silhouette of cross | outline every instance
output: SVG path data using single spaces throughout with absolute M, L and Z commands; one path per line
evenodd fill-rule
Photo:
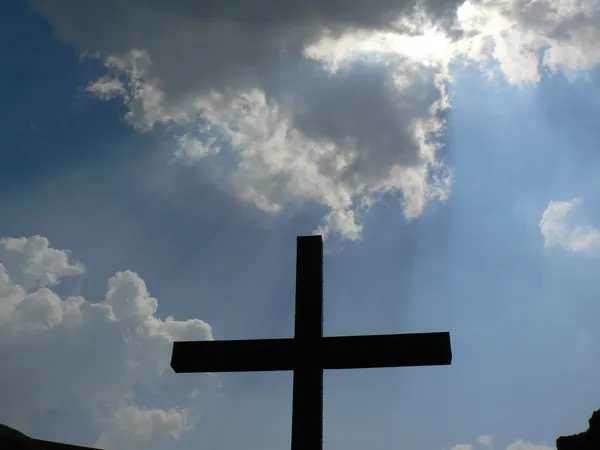
M 323 245 L 321 236 L 298 236 L 297 246 L 295 325 L 295 337 L 283 339 L 205 341 L 174 342 L 171 366 L 176 373 L 262 371 L 293 370 L 293 397 L 291 450 L 322 450 L 323 369 L 339 369 L 447 365 L 451 364 L 452 355 L 449 332 L 382 335 L 322 337 L 323 302 L 322 287 Z

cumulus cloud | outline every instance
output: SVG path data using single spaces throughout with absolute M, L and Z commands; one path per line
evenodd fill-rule
M 359 218 L 382 193 L 397 195 L 406 219 L 418 217 L 430 200 L 445 200 L 451 192 L 452 172 L 437 157 L 444 131 L 442 113 L 451 106 L 446 87 L 452 82 L 451 67 L 456 61 L 477 65 L 491 75 L 500 74 L 511 84 L 536 83 L 544 71 L 589 69 L 599 62 L 598 37 L 600 9 L 593 0 L 542 0 L 530 3 L 519 0 L 440 1 L 400 2 L 390 0 L 341 2 L 336 0 L 303 2 L 269 1 L 208 2 L 139 0 L 97 2 L 32 0 L 33 6 L 51 22 L 57 36 L 83 53 L 103 59 L 108 73 L 88 85 L 88 91 L 104 99 L 121 97 L 127 106 L 127 120 L 142 133 L 164 123 L 174 124 L 176 155 L 185 163 L 216 164 L 215 182 L 225 185 L 232 194 L 272 214 L 303 202 L 317 203 L 330 209 L 317 231 L 358 239 L 362 228 Z
M 277 103 L 272 101 L 261 90 L 253 90 L 228 99 L 221 95 L 212 95 L 203 113 L 217 139 L 213 143 L 226 141 L 233 150 L 236 160 L 235 167 L 229 167 L 228 183 L 233 193 L 266 211 L 278 212 L 288 205 L 311 199 L 331 209 L 319 231 L 339 233 L 355 239 L 362 228 L 356 221 L 357 203 L 383 192 L 401 192 L 404 214 L 409 218 L 417 217 L 431 198 L 446 198 L 450 185 L 450 173 L 435 159 L 436 145 L 427 140 L 427 133 L 440 130 L 443 124 L 431 113 L 445 100 L 432 74 L 415 74 L 420 68 L 407 65 L 390 74 L 382 67 L 354 68 L 332 80 L 325 78 L 320 85 L 307 86 L 301 100 Z M 202 158 L 209 153 L 218 151 L 213 147 L 197 146 L 190 150 L 188 142 L 186 149 L 189 158 Z M 398 94 L 399 85 L 403 85 L 404 94 Z
M 116 448 L 117 444 L 127 441 L 127 448 L 134 448 L 164 433 L 177 437 L 191 426 L 187 411 L 178 409 L 143 409 L 136 404 L 136 386 L 157 387 L 168 368 L 173 340 L 195 340 L 212 339 L 211 327 L 199 318 L 179 322 L 172 317 L 161 319 L 156 314 L 158 304 L 148 291 L 145 283 L 134 271 L 119 272 L 109 279 L 106 294 L 99 302 L 91 302 L 79 296 L 62 298 L 51 289 L 64 277 L 80 275 L 84 269 L 81 263 L 71 262 L 67 251 L 50 248 L 47 238 L 36 236 L 28 238 L 0 238 L 0 360 L 7 362 L 0 373 L 0 421 L 22 427 L 36 414 L 70 405 L 83 408 L 105 428 L 100 440 L 108 448 Z M 136 424 L 135 432 L 126 429 L 125 424 Z
M 80 262 L 69 262 L 69 252 L 50 248 L 48 239 L 38 236 L 34 236 L 30 238 L 0 238 L 0 258 L 6 270 L 12 274 L 14 283 L 28 289 L 38 286 L 52 286 L 57 284 L 62 277 L 84 274 L 85 268 Z
M 574 198 L 569 201 L 551 201 L 543 214 L 539 225 L 541 233 L 544 239 L 544 246 L 549 249 L 554 247 L 558 247 L 571 252 L 588 252 L 600 247 L 600 229 L 587 225 L 575 225 L 569 219 L 573 209 L 582 204 L 581 198 Z

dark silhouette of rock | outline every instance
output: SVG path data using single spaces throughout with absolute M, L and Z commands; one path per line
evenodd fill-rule
M 3 424 L 0 424 L 0 449 L 5 450 L 95 450 L 87 447 L 77 446 L 55 442 L 47 441 L 31 438 L 20 432 Z
M 587 431 L 578 434 L 566 436 L 562 436 L 557 439 L 556 444 L 557 450 L 600 450 L 600 409 L 594 412 L 589 420 L 589 427 Z

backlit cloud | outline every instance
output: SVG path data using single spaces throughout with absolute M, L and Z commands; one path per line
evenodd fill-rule
M 544 71 L 571 72 L 594 67 L 600 60 L 598 47 L 600 8 L 595 1 L 545 0 L 524 3 L 520 0 L 458 2 L 433 0 L 416 3 L 391 1 L 231 2 L 210 1 L 199 4 L 183 0 L 164 2 L 150 0 L 91 2 L 34 0 L 31 4 L 50 21 L 58 37 L 87 55 L 103 60 L 108 72 L 88 85 L 88 91 L 103 99 L 120 97 L 127 106 L 127 120 L 142 133 L 166 122 L 174 136 L 174 152 L 183 163 L 213 164 L 219 169 L 215 181 L 238 198 L 272 214 L 307 201 L 329 208 L 318 231 L 357 239 L 362 229 L 360 217 L 381 194 L 393 194 L 399 199 L 400 210 L 408 220 L 418 217 L 431 200 L 444 200 L 451 194 L 452 170 L 444 165 L 437 153 L 444 141 L 443 113 L 452 106 L 446 88 L 452 81 L 452 64 L 474 64 L 490 76 L 501 76 L 512 85 L 538 83 Z

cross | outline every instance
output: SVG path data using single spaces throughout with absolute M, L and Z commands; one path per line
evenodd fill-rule
M 322 450 L 323 369 L 341 369 L 416 366 L 450 365 L 452 357 L 449 331 L 428 333 L 322 337 L 323 298 L 322 287 L 323 245 L 321 235 L 297 237 L 295 328 L 295 338 L 251 340 L 185 341 L 174 343 L 171 366 L 176 373 L 262 371 L 293 370 L 293 399 L 291 450 Z

